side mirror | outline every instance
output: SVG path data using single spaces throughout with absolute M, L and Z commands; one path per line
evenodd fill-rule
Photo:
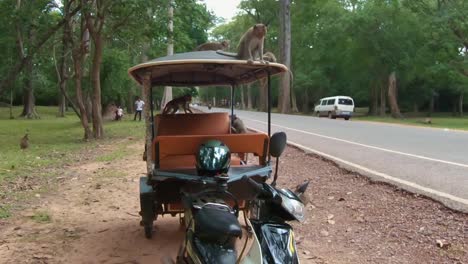
M 276 132 L 271 136 L 269 144 L 269 151 L 270 155 L 276 158 L 280 157 L 284 150 L 286 146 L 287 138 L 286 133 L 282 132 Z
M 286 146 L 287 142 L 287 138 L 286 133 L 282 132 L 276 132 L 271 136 L 269 144 L 269 151 L 270 155 L 276 158 L 276 162 L 274 178 L 273 182 L 271 184 L 272 186 L 276 186 L 276 182 L 278 175 L 279 158 L 283 152 Z

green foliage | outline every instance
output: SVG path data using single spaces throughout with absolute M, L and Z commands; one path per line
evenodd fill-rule
M 441 110 L 450 110 L 459 95 L 468 93 L 468 61 L 467 57 L 468 37 L 468 2 L 463 0 L 438 1 L 434 0 L 415 1 L 411 0 L 313 0 L 309 1 L 293 1 L 291 8 L 292 28 L 292 70 L 294 77 L 293 87 L 297 97 L 299 107 L 304 111 L 310 109 L 318 98 L 331 95 L 342 94 L 352 96 L 358 105 L 369 106 L 382 87 L 387 87 L 389 74 L 395 70 L 398 80 L 398 98 L 403 110 L 411 109 L 415 105 L 427 109 L 432 95 L 439 95 Z M 105 43 L 101 72 L 103 104 L 114 102 L 126 106 L 139 91 L 128 76 L 126 69 L 144 60 L 166 55 L 168 35 L 167 25 L 169 0 L 156 1 L 148 0 L 116 0 L 111 3 L 104 27 Z M 174 52 L 186 52 L 209 39 L 230 41 L 230 51 L 235 52 L 240 38 L 247 29 L 256 23 L 265 23 L 269 27 L 264 50 L 272 51 L 279 59 L 278 41 L 279 37 L 279 3 L 274 0 L 244 0 L 240 2 L 238 15 L 228 23 L 217 25 L 208 37 L 209 30 L 218 19 L 207 10 L 203 2 L 195 0 L 176 0 L 174 7 Z M 62 11 L 53 0 L 23 1 L 20 9 L 16 8 L 17 0 L 0 1 L 0 75 L 5 76 L 7 72 L 19 59 L 16 28 L 21 30 L 26 52 L 54 25 L 62 18 Z M 60 59 L 62 33 L 60 29 L 34 58 L 33 83 L 37 103 L 44 105 L 57 104 L 59 95 L 55 60 Z M 24 80 L 29 76 L 20 74 L 12 87 L 15 105 L 22 104 Z M 214 96 L 219 99 L 230 96 L 230 89 L 202 89 L 200 96 L 206 101 Z M 90 58 L 85 63 L 83 85 L 86 92 L 90 90 Z M 68 93 L 74 98 L 73 81 L 68 79 Z M 175 96 L 187 93 L 195 94 L 194 90 L 175 90 Z M 155 89 L 155 101 L 161 100 L 162 89 Z M 276 81 L 273 87 L 273 97 L 275 102 L 278 92 Z M 2 94 L 0 102 L 9 102 L 9 94 Z M 258 98 L 258 89 L 253 87 L 253 99 Z M 66 57 L 70 66 L 71 62 L 69 52 Z M 240 99 L 238 91 L 235 96 Z

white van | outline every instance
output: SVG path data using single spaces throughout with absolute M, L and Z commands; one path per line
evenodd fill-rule
M 354 111 L 354 102 L 352 98 L 347 96 L 334 96 L 332 97 L 328 97 L 320 99 L 315 106 L 314 111 L 317 116 L 327 116 L 334 119 L 337 117 L 342 117 L 346 120 L 349 120 L 352 115 Z

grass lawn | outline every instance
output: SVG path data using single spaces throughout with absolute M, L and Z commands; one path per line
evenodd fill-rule
M 433 114 L 433 116 L 431 119 L 431 124 L 425 123 L 425 117 L 412 117 L 401 119 L 396 119 L 389 117 L 367 116 L 357 117 L 353 117 L 354 120 L 367 121 L 372 121 L 389 123 L 393 123 L 413 125 L 428 127 L 445 128 L 449 129 L 453 129 L 468 130 L 468 117 L 461 118 L 459 117 L 453 117 L 449 114 L 443 113 Z
M 57 107 L 38 107 L 37 110 L 41 118 L 32 120 L 18 117 L 22 109 L 21 107 L 14 107 L 14 113 L 15 119 L 9 120 L 9 108 L 0 108 L 0 186 L 5 179 L 10 179 L 23 176 L 32 176 L 36 170 L 44 167 L 54 165 L 60 165 L 74 160 L 74 153 L 83 148 L 96 145 L 98 141 L 83 142 L 82 138 L 84 133 L 81 124 L 76 116 L 73 112 L 68 112 L 66 118 L 60 118 L 56 116 L 58 111 Z M 144 122 L 134 122 L 128 114 L 125 119 L 120 122 L 108 121 L 104 124 L 105 141 L 131 136 L 136 138 L 144 136 Z M 21 139 L 27 131 L 28 132 L 30 145 L 27 150 L 21 150 L 19 144 Z M 110 160 L 114 157 L 101 157 L 105 160 Z

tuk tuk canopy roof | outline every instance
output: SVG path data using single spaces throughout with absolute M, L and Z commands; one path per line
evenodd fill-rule
M 256 61 L 252 64 L 248 64 L 246 60 L 239 60 L 235 58 L 235 54 L 231 53 L 212 51 L 196 51 L 194 52 L 180 53 L 169 56 L 161 57 L 132 67 L 128 71 L 132 78 L 142 86 L 144 74 L 151 73 L 151 86 L 218 86 L 247 84 L 267 77 L 269 71 L 272 76 L 289 71 L 285 65 L 277 63 L 272 63 L 266 64 Z

